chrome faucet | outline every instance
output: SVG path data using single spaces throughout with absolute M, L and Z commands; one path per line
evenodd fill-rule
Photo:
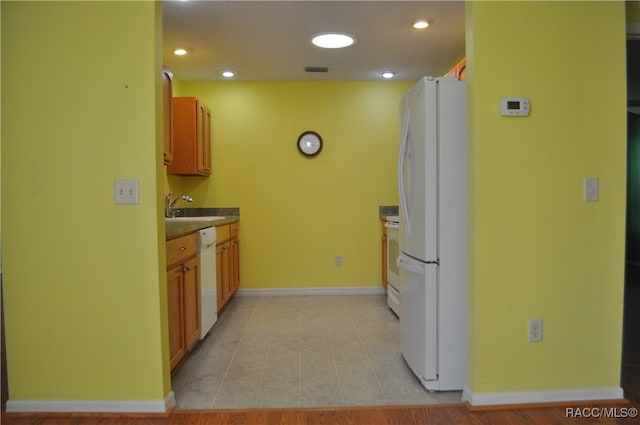
M 178 197 L 173 200 L 170 200 L 173 194 L 173 190 L 166 195 L 165 200 L 165 217 L 170 218 L 175 217 L 175 211 L 173 208 L 178 201 L 183 200 L 189 202 L 193 202 L 193 199 L 189 196 L 185 195 Z

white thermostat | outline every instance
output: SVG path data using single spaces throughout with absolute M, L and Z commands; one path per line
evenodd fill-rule
M 507 97 L 501 99 L 500 105 L 500 109 L 501 115 L 506 116 L 529 116 L 530 107 L 528 98 L 516 97 Z

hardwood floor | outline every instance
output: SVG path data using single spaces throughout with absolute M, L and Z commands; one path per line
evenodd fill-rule
M 545 406 L 520 406 L 509 408 L 476 410 L 461 404 L 449 405 L 331 408 L 264 409 L 199 411 L 193 410 L 176 410 L 166 415 L 103 415 L 65 414 L 22 414 L 6 413 L 3 402 L 1 423 L 8 425 L 380 425 L 448 425 L 452 424 L 469 425 L 548 425 L 576 424 L 591 425 L 625 425 L 640 424 L 640 418 L 636 415 L 640 407 L 640 340 L 638 336 L 640 329 L 640 268 L 635 268 L 627 278 L 625 305 L 625 319 L 622 376 L 622 383 L 628 403 L 587 403 Z M 3 400 L 7 392 L 3 389 Z M 634 411 L 636 416 L 631 416 Z
M 124 416 L 66 415 L 5 415 L 2 419 L 2 424 L 19 425 L 239 425 L 243 424 L 250 425 L 371 425 L 386 424 L 409 425 L 437 425 L 441 424 L 490 425 L 500 424 L 511 425 L 575 424 L 616 425 L 640 424 L 639 418 L 626 417 L 631 411 L 631 405 L 618 405 L 606 404 L 599 407 L 597 412 L 604 412 L 605 407 L 611 415 L 619 417 L 588 417 L 576 418 L 568 417 L 566 407 L 562 406 L 541 408 L 537 407 L 510 409 L 473 411 L 462 405 L 453 405 L 402 407 L 315 409 L 262 409 L 238 411 L 175 411 L 167 417 L 151 416 L 128 417 Z M 583 405 L 585 414 L 593 414 L 596 404 Z

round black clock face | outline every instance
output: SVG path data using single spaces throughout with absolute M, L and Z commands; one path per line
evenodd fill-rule
M 297 142 L 297 146 L 300 152 L 304 155 L 310 157 L 317 155 L 322 149 L 322 140 L 321 136 L 317 133 L 313 131 L 304 131 L 299 137 Z

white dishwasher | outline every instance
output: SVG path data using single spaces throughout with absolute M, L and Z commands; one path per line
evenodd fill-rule
M 217 320 L 217 298 L 216 275 L 216 243 L 217 235 L 215 227 L 208 227 L 198 231 L 198 255 L 200 274 L 200 307 L 201 327 L 200 339 L 203 339 L 211 329 Z

